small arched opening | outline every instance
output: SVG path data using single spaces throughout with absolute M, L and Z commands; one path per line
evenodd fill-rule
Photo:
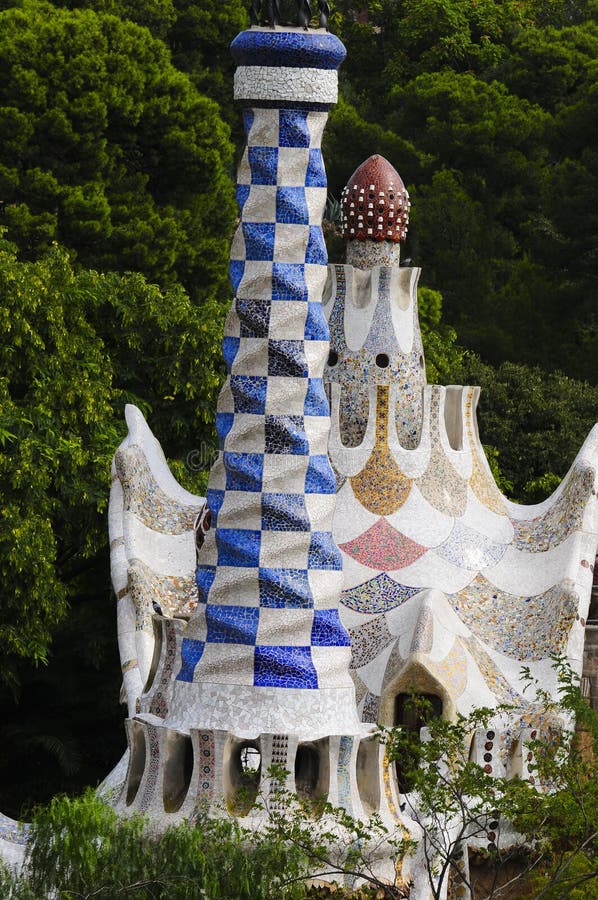
M 193 769 L 194 758 L 191 738 L 187 735 L 172 732 L 168 737 L 164 766 L 163 785 L 163 803 L 165 812 L 170 813 L 177 812 L 181 807 L 188 793 Z
M 418 746 L 421 729 L 428 725 L 431 719 L 443 717 L 443 701 L 437 694 L 414 692 L 408 693 L 400 692 L 395 698 L 394 726 L 399 728 L 415 740 L 409 741 L 410 745 L 395 762 L 395 766 L 398 785 L 401 793 L 408 793 L 412 788 L 412 774 L 419 762 Z
M 132 722 L 131 747 L 131 756 L 128 777 L 126 799 L 126 805 L 129 806 L 133 803 L 138 792 L 145 767 L 146 759 L 146 742 L 143 727 L 140 723 Z
M 227 807 L 231 813 L 240 817 L 248 814 L 255 803 L 259 789 L 261 777 L 261 754 L 258 741 L 246 741 L 231 739 L 228 752 L 225 754 L 224 783 Z
M 317 741 L 299 744 L 296 751 L 294 772 L 295 778 L 295 788 L 300 801 L 317 801 L 327 798 L 329 783 L 329 763 L 328 738 Z

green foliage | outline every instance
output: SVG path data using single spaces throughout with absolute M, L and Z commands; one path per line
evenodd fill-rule
M 593 131 L 597 113 L 596 60 L 598 53 L 598 8 L 594 0 L 502 2 L 495 0 L 382 0 L 364 5 L 350 0 L 338 2 L 332 23 L 348 47 L 348 58 L 341 71 L 342 94 L 347 104 L 333 114 L 326 162 L 334 192 L 338 193 L 355 166 L 374 150 L 382 153 L 398 168 L 413 198 L 412 221 L 405 254 L 423 267 L 427 285 L 444 295 L 447 323 L 456 329 L 461 343 L 495 366 L 506 360 L 563 372 L 595 384 L 598 378 L 598 326 L 595 306 L 598 175 L 598 156 L 594 150 Z
M 84 589 L 86 568 L 106 543 L 102 514 L 107 505 L 110 459 L 124 432 L 123 407 L 126 400 L 142 403 L 152 414 L 152 424 L 165 440 L 166 450 L 183 456 L 203 434 L 211 440 L 210 423 L 219 379 L 215 372 L 205 372 L 201 360 L 215 353 L 219 324 L 216 304 L 209 319 L 205 320 L 180 287 L 163 292 L 139 275 L 124 276 L 73 270 L 66 252 L 56 246 L 38 262 L 19 262 L 14 247 L 4 242 L 0 251 L 0 323 L 9 339 L 0 345 L 0 424 L 4 442 L 0 459 L 0 572 L 3 588 L 0 603 L 0 630 L 4 651 L 1 677 L 14 682 L 16 658 L 45 662 L 52 629 L 65 614 L 67 598 L 73 599 Z
M 458 714 L 453 721 L 432 717 L 428 701 L 414 693 L 411 703 L 419 720 L 426 722 L 426 738 L 420 737 L 419 730 L 393 729 L 386 733 L 389 759 L 400 762 L 402 774 L 409 784 L 409 792 L 404 794 L 405 802 L 422 827 L 421 846 L 428 866 L 432 896 L 440 897 L 449 875 L 473 888 L 460 864 L 465 842 L 479 838 L 485 845 L 491 820 L 495 847 L 487 851 L 486 866 L 497 871 L 509 857 L 525 854 L 519 864 L 517 896 L 532 897 L 594 896 L 598 867 L 598 716 L 581 694 L 578 678 L 565 660 L 558 658 L 552 663 L 558 677 L 558 700 L 552 697 L 523 669 L 523 678 L 534 693 L 546 721 L 561 722 L 560 727 L 540 729 L 528 745 L 533 758 L 529 765 L 535 782 L 495 777 L 470 759 L 471 738 L 476 729 L 486 729 L 501 713 L 510 714 L 507 706 L 498 710 L 475 709 L 467 715 Z M 576 731 L 567 727 L 575 722 Z
M 503 476 L 512 486 L 511 495 L 520 502 L 537 503 L 554 489 L 568 470 L 581 446 L 594 424 L 598 407 L 598 387 L 572 379 L 558 372 L 547 375 L 539 369 L 507 363 L 495 368 L 486 365 L 473 355 L 465 354 L 462 358 L 460 371 L 453 371 L 458 383 L 481 385 L 482 391 L 478 415 L 482 439 L 498 452 L 498 461 Z
M 180 281 L 199 302 L 228 296 L 226 269 L 229 235 L 235 213 L 229 168 L 232 155 L 227 131 L 214 102 L 197 92 L 189 78 L 172 66 L 166 46 L 138 25 L 92 10 L 68 10 L 35 0 L 24 0 L 20 6 L 0 11 L 0 184 L 3 200 L 1 219 L 8 228 L 9 237 L 32 257 L 55 239 L 76 252 L 79 263 L 104 269 L 135 270 L 164 284 Z
M 204 819 L 195 826 L 187 822 L 156 835 L 142 817 L 119 819 L 112 809 L 89 792 L 79 798 L 55 797 L 47 808 L 38 809 L 34 818 L 25 869 L 21 877 L 11 879 L 3 874 L 11 890 L 2 894 L 9 900 L 24 900 L 52 896 L 56 891 L 62 897 L 99 897 L 107 899 L 132 894 L 137 897 L 170 900 L 175 898 L 215 900 L 266 900 L 272 898 L 296 899 L 303 893 L 300 883 L 293 881 L 304 873 L 304 856 L 294 847 L 253 834 L 251 840 L 251 853 L 247 852 L 248 833 L 232 819 Z M 293 883 L 284 886 L 286 879 Z

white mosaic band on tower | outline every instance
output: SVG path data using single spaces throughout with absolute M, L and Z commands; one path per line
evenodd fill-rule
M 226 324 L 223 349 L 229 375 L 219 398 L 217 416 L 220 453 L 210 475 L 207 498 L 213 521 L 201 553 L 197 576 L 200 604 L 184 635 L 181 651 L 182 664 L 175 683 L 167 723 L 170 728 L 202 727 L 234 731 L 237 736 L 253 737 L 263 732 L 289 732 L 313 740 L 327 734 L 362 734 L 349 669 L 350 655 L 349 636 L 339 619 L 338 604 L 343 583 L 340 554 L 331 534 L 336 484 L 327 454 L 330 419 L 322 378 L 330 340 L 320 301 L 327 275 L 327 256 L 321 225 L 326 199 L 326 179 L 320 146 L 328 108 L 337 98 L 337 70 L 346 52 L 338 39 L 323 30 L 253 28 L 237 36 L 231 48 L 238 67 L 235 78 L 235 98 L 245 103 L 244 117 L 247 145 L 239 168 L 237 195 L 242 218 L 232 244 L 230 270 L 235 296 Z

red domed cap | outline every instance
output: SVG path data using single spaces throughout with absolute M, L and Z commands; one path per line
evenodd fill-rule
M 343 191 L 341 198 L 343 221 L 343 236 L 348 240 L 368 240 L 398 242 L 406 240 L 410 204 L 408 193 L 401 178 L 396 170 L 385 158 L 377 154 L 370 157 L 356 169 Z

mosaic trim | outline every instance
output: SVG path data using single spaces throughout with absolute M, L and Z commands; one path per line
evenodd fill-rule
M 177 636 L 173 623 L 163 620 L 162 626 L 165 643 L 162 649 L 161 669 L 159 682 L 152 694 L 149 712 L 163 719 L 165 718 L 168 712 L 168 700 L 170 685 L 174 675 L 174 671 L 177 654 Z
M 143 775 L 144 785 L 143 795 L 138 807 L 140 812 L 144 812 L 150 809 L 154 795 L 160 771 L 160 746 L 158 729 L 151 725 L 145 723 L 144 727 L 146 742 L 147 752 L 145 768 Z
M 182 534 L 193 529 L 193 524 L 202 504 L 186 506 L 168 496 L 158 485 L 149 467 L 143 450 L 138 445 L 130 445 L 117 450 L 114 459 L 116 470 L 123 489 L 125 511 L 133 514 L 147 527 L 158 532 L 168 534 Z
M 496 588 L 479 574 L 468 586 L 458 593 L 449 596 L 449 601 L 464 623 L 487 644 L 497 651 L 520 660 L 540 660 L 565 650 L 570 630 L 575 621 L 580 600 L 572 581 L 564 581 L 541 594 L 530 596 L 516 596 Z
M 354 611 L 367 614 L 383 612 L 394 608 L 403 604 L 418 592 L 421 588 L 405 586 L 394 581 L 384 572 L 374 578 L 355 587 L 344 590 L 341 596 L 341 604 Z
M 465 398 L 465 427 L 472 455 L 472 472 L 469 483 L 473 492 L 479 501 L 491 511 L 498 515 L 506 515 L 507 513 L 503 497 L 488 470 L 485 461 L 481 459 L 481 449 L 474 428 L 475 404 L 476 388 L 467 386 Z
M 389 385 L 379 385 L 377 389 L 376 420 L 376 445 L 362 472 L 350 479 L 354 495 L 364 508 L 377 515 L 390 515 L 402 507 L 410 494 L 412 482 L 402 472 L 388 449 L 388 415 Z
M 195 734 L 196 745 L 198 749 L 198 756 L 197 765 L 198 769 L 197 798 L 192 819 L 196 818 L 200 813 L 205 813 L 211 806 L 214 800 L 214 792 L 216 772 L 215 745 L 213 731 L 202 731 Z
M 513 545 L 516 549 L 533 553 L 544 552 L 560 544 L 572 533 L 582 528 L 586 505 L 592 494 L 596 473 L 592 467 L 575 465 L 561 494 L 545 513 L 533 519 L 511 519 L 515 533 Z
M 356 538 L 345 543 L 339 545 L 341 550 L 365 566 L 383 571 L 394 570 L 408 566 L 412 564 L 427 552 L 427 548 L 410 539 L 389 524 L 385 518 L 380 518 L 376 523 Z
M 197 606 L 198 598 L 197 587 L 193 576 L 168 576 L 155 573 L 141 560 L 137 559 L 128 569 L 128 588 L 136 613 L 136 630 L 153 634 L 153 615 L 160 609 L 160 614 L 170 617 L 189 617 Z
M 315 68 L 306 68 L 258 66 L 242 66 L 236 70 L 234 78 L 234 95 L 236 100 L 260 101 L 275 101 L 283 103 L 289 100 L 299 103 L 312 103 L 335 104 L 338 98 L 338 76 L 336 71 L 326 71 Z
M 353 747 L 355 742 L 355 738 L 351 736 L 341 736 L 339 742 L 338 760 L 337 769 L 338 793 L 338 803 L 340 807 L 344 809 L 351 815 L 353 814 L 353 806 L 351 794 L 351 771 Z

